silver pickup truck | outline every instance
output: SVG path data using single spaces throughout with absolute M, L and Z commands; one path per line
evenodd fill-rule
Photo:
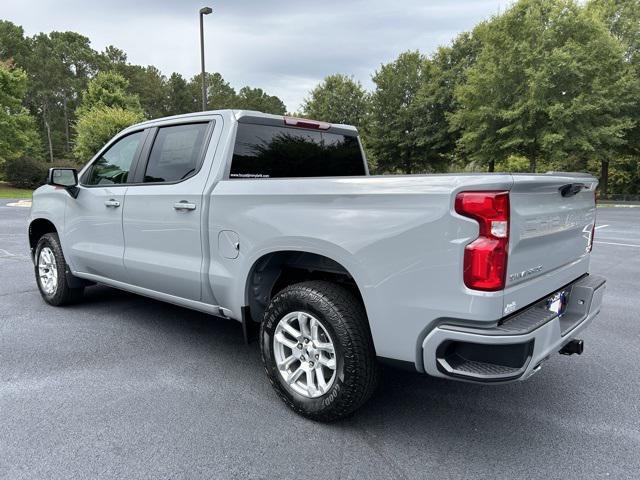
M 371 176 L 355 127 L 244 111 L 213 111 L 154 120 L 132 126 L 115 136 L 79 173 L 72 169 L 50 169 L 48 183 L 35 191 L 29 221 L 29 238 L 38 286 L 45 301 L 56 306 L 79 300 L 85 287 L 100 283 L 240 322 L 246 338 L 257 335 L 267 376 L 281 399 L 295 411 L 310 418 L 326 421 L 346 416 L 363 404 L 376 388 L 379 362 L 392 363 L 434 376 L 473 382 L 496 383 L 527 379 L 554 353 L 582 353 L 583 343 L 576 337 L 599 312 L 606 280 L 588 273 L 595 221 L 595 178 L 574 173 Z

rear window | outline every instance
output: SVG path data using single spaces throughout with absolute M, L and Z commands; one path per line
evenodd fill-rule
M 230 174 L 230 178 L 273 178 L 296 177 L 347 176 L 366 175 L 364 162 L 357 137 L 303 129 L 251 124 L 239 124 L 236 139 Z

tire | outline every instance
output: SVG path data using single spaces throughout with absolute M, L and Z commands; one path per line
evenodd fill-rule
M 375 390 L 378 380 L 378 365 L 365 311 L 361 302 L 347 289 L 327 281 L 309 281 L 288 286 L 275 295 L 267 309 L 260 330 L 260 344 L 264 368 L 272 386 L 283 401 L 296 413 L 313 420 L 327 422 L 347 417 L 367 401 Z M 301 368 L 304 372 L 291 384 L 285 380 L 285 376 L 291 380 Z M 294 336 L 284 326 L 285 322 L 302 335 Z M 314 369 L 312 388 L 309 387 L 309 375 L 306 371 Z M 278 358 L 282 365 L 292 362 L 283 372 L 278 366 Z M 307 325 L 307 342 L 303 345 L 305 339 L 303 323 Z M 301 339 L 298 344 L 290 342 L 295 338 Z M 288 346 L 281 342 L 283 338 L 289 342 Z M 333 345 L 333 357 L 328 345 Z M 304 360 L 294 359 L 299 354 Z M 316 328 L 315 337 L 313 330 L 314 324 Z
M 58 235 L 55 233 L 47 233 L 39 239 L 36 247 L 34 259 L 34 267 L 37 285 L 44 300 L 51 305 L 58 306 L 66 305 L 77 302 L 82 296 L 85 287 L 73 288 L 70 287 L 67 280 L 67 276 L 69 268 L 64 258 Z M 48 268 L 40 269 L 41 264 L 50 267 Z M 43 275 L 50 280 L 48 281 L 43 279 Z

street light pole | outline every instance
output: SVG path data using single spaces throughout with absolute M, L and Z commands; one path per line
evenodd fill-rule
M 202 111 L 207 110 L 207 102 L 205 72 L 204 38 L 203 16 L 212 13 L 212 9 L 209 7 L 204 7 L 199 10 L 200 30 L 200 35 L 201 57 L 201 71 L 202 93 Z

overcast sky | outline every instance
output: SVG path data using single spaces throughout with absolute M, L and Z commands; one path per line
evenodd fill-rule
M 425 53 L 433 52 L 437 46 L 447 44 L 458 34 L 509 5 L 509 0 L 325 0 L 316 2 L 296 0 L 219 0 L 214 2 L 185 0 L 104 0 L 100 2 L 73 0 L 2 0 L 1 17 L 23 26 L 27 35 L 42 32 L 73 30 L 89 37 L 95 50 L 100 50 L 111 44 L 123 49 L 131 63 L 157 66 L 166 76 L 176 70 L 188 79 L 200 70 L 199 49 L 198 10 L 202 6 L 211 6 L 215 12 L 205 18 L 205 42 L 207 71 L 219 71 L 237 90 L 245 85 L 259 87 L 282 98 L 290 111 L 298 110 L 307 92 L 327 75 L 338 72 L 352 75 L 368 89 L 372 87 L 370 76 L 383 63 L 391 61 L 402 51 L 418 49 Z

